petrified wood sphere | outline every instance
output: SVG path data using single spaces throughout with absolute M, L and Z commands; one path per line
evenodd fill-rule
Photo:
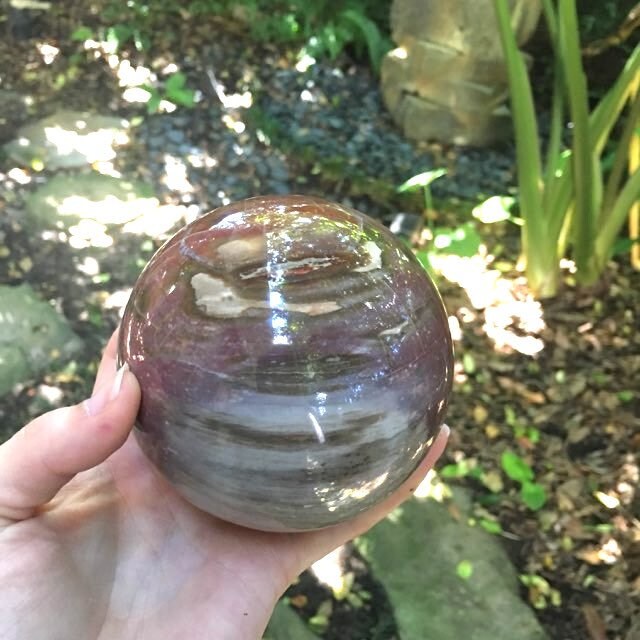
M 140 446 L 161 472 L 191 503 L 225 520 L 257 529 L 287 531 L 321 528 L 352 517 L 384 499 L 406 479 L 425 456 L 429 440 L 443 420 L 452 378 L 452 346 L 445 311 L 436 289 L 412 253 L 385 228 L 361 213 L 320 199 L 292 196 L 253 198 L 215 210 L 182 229 L 157 252 L 139 278 L 125 312 L 120 336 L 119 359 L 128 363 L 142 386 L 142 401 L 136 431 Z

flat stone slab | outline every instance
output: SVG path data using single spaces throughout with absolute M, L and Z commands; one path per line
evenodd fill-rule
M 17 128 L 25 122 L 28 118 L 28 109 L 25 98 L 21 95 L 13 91 L 0 89 L 0 144 L 13 138 Z
M 150 185 L 134 180 L 121 179 L 93 171 L 74 175 L 57 175 L 26 198 L 26 207 L 31 221 L 39 228 L 58 229 L 70 232 L 72 247 L 79 248 L 87 246 L 109 246 L 112 242 L 107 233 L 108 225 L 120 225 L 124 232 L 141 233 L 156 237 L 166 233 L 175 226 L 185 222 L 186 207 L 167 205 L 161 206 Z
M 0 396 L 9 392 L 14 386 L 46 370 L 55 362 L 63 362 L 71 358 L 82 349 L 82 342 L 73 332 L 65 319 L 49 304 L 38 296 L 29 285 L 15 286 L 0 286 Z
M 532 610 L 520 599 L 517 575 L 498 538 L 477 527 L 468 526 L 465 515 L 458 520 L 452 517 L 446 506 L 431 499 L 412 499 L 358 540 L 356 545 L 369 563 L 376 578 L 383 584 L 391 601 L 402 640 L 428 639 L 433 640 L 548 640 Z M 457 491 L 456 503 L 461 513 L 467 512 L 470 500 Z
M 23 166 L 33 166 L 37 163 L 48 169 L 73 168 L 85 167 L 96 162 L 113 160 L 116 156 L 116 148 L 128 142 L 128 122 L 120 118 L 86 113 L 68 110 L 62 110 L 48 117 L 20 128 L 15 139 L 4 146 L 9 156 Z
M 280 601 L 276 607 L 262 640 L 320 640 L 320 638 L 310 630 L 300 616 L 293 611 L 288 605 Z

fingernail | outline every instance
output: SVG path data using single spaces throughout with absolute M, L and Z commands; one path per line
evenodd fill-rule
M 120 391 L 125 373 L 130 369 L 128 363 L 124 363 L 118 370 L 112 386 L 110 395 L 108 400 L 112 400 L 116 398 Z
M 432 436 L 429 442 L 430 446 L 432 446 L 438 441 L 444 438 L 448 439 L 450 431 L 449 427 L 445 424 L 443 424 L 438 427 L 436 432 Z
M 94 416 L 102 412 L 108 403 L 112 400 L 116 398 L 120 391 L 125 373 L 130 369 L 126 362 L 118 370 L 111 386 L 106 385 L 95 392 L 93 396 L 84 402 L 85 410 L 89 416 Z

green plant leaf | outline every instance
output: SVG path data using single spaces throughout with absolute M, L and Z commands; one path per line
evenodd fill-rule
M 533 427 L 527 427 L 524 434 L 529 440 L 533 444 L 537 444 L 540 440 L 540 432 L 537 428 Z
M 194 105 L 195 101 L 195 92 L 186 86 L 186 76 L 181 72 L 176 72 L 168 77 L 165 82 L 165 91 L 166 99 L 178 105 L 190 107 Z
M 509 220 L 512 216 L 511 211 L 515 205 L 516 199 L 511 196 L 492 196 L 473 208 L 472 213 L 473 217 L 486 224 L 490 224 Z
M 573 219 L 574 241 L 574 258 L 579 273 L 588 273 L 592 270 L 594 262 L 594 246 L 596 235 L 596 213 L 600 206 L 602 183 L 597 180 L 595 165 L 599 163 L 599 154 L 595 153 L 591 138 L 592 133 L 589 121 L 589 108 L 586 78 L 582 64 L 581 52 L 575 0 L 566 0 L 558 4 L 558 47 L 573 125 L 572 157 L 575 207 Z
M 150 115 L 157 112 L 161 103 L 162 99 L 159 93 L 157 92 L 151 92 L 151 96 L 147 104 L 147 110 Z
M 435 274 L 435 269 L 434 269 L 430 259 L 431 252 L 424 250 L 419 250 L 414 253 L 416 257 L 424 269 L 433 277 Z
M 456 572 L 459 577 L 464 580 L 470 579 L 473 573 L 473 565 L 470 561 L 466 560 L 461 560 L 458 564 L 456 568 Z
M 439 472 L 442 478 L 455 478 L 464 477 L 468 471 L 466 469 L 462 469 L 460 463 L 450 464 L 444 466 Z
M 501 464 L 502 468 L 508 477 L 517 482 L 524 483 L 533 480 L 534 476 L 533 470 L 531 468 L 520 456 L 510 451 L 504 451 L 501 457 Z
M 145 34 L 138 30 L 136 30 L 133 36 L 134 40 L 134 45 L 138 51 L 146 51 L 150 48 L 151 44 L 150 38 Z
M 469 375 L 473 375 L 477 370 L 475 359 L 470 352 L 465 352 L 463 355 L 463 370 Z
M 571 150 L 564 150 L 555 161 L 555 170 L 550 182 L 545 188 L 544 206 L 548 216 L 548 240 L 557 243 L 558 255 L 563 255 L 564 247 L 559 246 L 562 229 L 567 224 L 572 206 L 573 192 L 573 169 L 571 160 L 572 154 Z
M 496 535 L 500 534 L 503 530 L 499 522 L 486 518 L 481 518 L 479 521 L 480 526 L 484 529 L 489 533 Z
M 627 254 L 636 243 L 640 242 L 640 238 L 625 238 L 621 237 L 617 238 L 613 245 L 611 252 L 612 257 Z
M 459 463 L 445 465 L 439 472 L 442 478 L 461 478 L 469 476 L 479 479 L 483 472 L 481 468 L 475 464 L 463 459 Z
M 94 34 L 93 30 L 85 26 L 81 26 L 72 32 L 70 37 L 72 41 L 86 41 L 94 38 Z
M 603 220 L 607 213 L 611 208 L 620 189 L 623 180 L 628 168 L 628 164 L 630 147 L 634 138 L 638 135 L 635 131 L 637 124 L 640 120 L 640 99 L 633 99 L 632 95 L 632 105 L 626 117 L 626 123 L 624 126 L 623 131 L 617 142 L 614 152 L 607 154 L 601 163 L 603 170 L 606 170 L 605 162 L 609 160 L 610 166 L 609 177 L 607 181 L 599 222 Z
M 186 82 L 186 77 L 184 73 L 180 72 L 175 72 L 168 77 L 165 82 L 165 89 L 168 94 L 181 90 L 185 86 Z
M 117 52 L 133 35 L 135 30 L 131 27 L 123 24 L 118 24 L 109 28 L 106 33 L 106 40 L 112 50 Z
M 345 42 L 349 40 L 348 36 L 343 35 L 343 30 L 332 23 L 328 23 L 320 32 L 317 38 L 317 47 L 316 51 L 326 51 L 332 61 L 335 59 L 343 49 Z
M 438 252 L 449 255 L 455 255 L 463 257 L 470 257 L 476 255 L 483 240 L 477 232 L 473 223 L 468 222 L 456 228 L 436 228 L 434 231 L 434 238 L 433 243 Z
M 447 173 L 446 169 L 440 168 L 418 174 L 412 177 L 397 188 L 397 193 L 417 191 L 423 188 L 429 187 L 433 182 Z
M 546 492 L 543 486 L 537 483 L 531 482 L 523 482 L 520 493 L 523 503 L 529 508 L 534 511 L 536 511 L 543 507 L 547 499 Z
M 596 241 L 596 254 L 603 267 L 609 258 L 617 236 L 628 215 L 629 211 L 634 203 L 640 198 L 640 168 L 638 168 L 628 179 L 619 194 L 611 210 L 607 214 L 607 218 L 599 231 Z
M 518 180 L 521 215 L 525 223 L 522 230 L 522 248 L 526 259 L 528 284 L 536 295 L 552 295 L 556 293 L 559 269 L 556 248 L 556 239 L 550 236 L 547 220 L 547 211 L 543 204 L 544 187 L 538 130 L 532 89 L 523 55 L 519 48 L 512 25 L 510 7 L 507 0 L 493 0 L 507 68 L 516 143 L 516 155 L 518 171 Z
M 635 48 L 625 64 L 624 68 L 611 89 L 600 101 L 592 112 L 590 117 L 591 135 L 594 147 L 594 152 L 600 156 L 609 138 L 610 133 L 627 101 L 633 84 L 640 69 L 640 43 Z
M 367 47 L 370 62 L 376 73 L 378 73 L 383 55 L 385 54 L 386 42 L 383 38 L 376 24 L 370 19 L 362 13 L 353 9 L 348 9 L 340 13 L 340 19 L 352 24 L 362 35 Z
M 195 103 L 195 94 L 192 90 L 186 89 L 174 91 L 167 97 L 173 102 L 182 106 L 189 107 L 193 106 Z
M 627 403 L 632 401 L 634 397 L 634 392 L 631 390 L 623 390 L 619 392 L 618 391 L 617 396 L 620 401 L 624 403 Z

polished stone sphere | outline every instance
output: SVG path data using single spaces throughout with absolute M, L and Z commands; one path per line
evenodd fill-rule
M 353 517 L 389 496 L 421 462 L 443 418 L 452 382 L 452 344 L 445 310 L 434 285 L 410 250 L 383 226 L 357 211 L 310 196 L 257 197 L 219 208 L 185 227 L 156 252 L 136 283 L 122 321 L 118 359 L 129 364 L 143 391 L 135 433 L 141 448 L 172 485 L 194 505 L 225 520 L 261 530 L 294 531 L 321 528 Z

